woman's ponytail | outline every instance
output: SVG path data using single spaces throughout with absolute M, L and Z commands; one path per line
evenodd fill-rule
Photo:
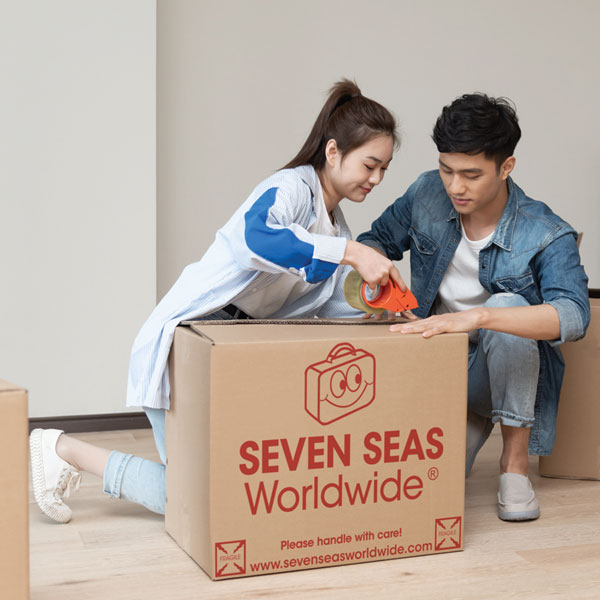
M 328 141 L 334 138 L 342 155 L 358 147 L 379 135 L 390 135 L 393 139 L 394 145 L 398 145 L 395 119 L 387 109 L 378 103 L 363 96 L 357 84 L 347 79 L 343 79 L 333 85 L 329 92 L 327 99 L 316 120 L 307 139 L 298 154 L 282 168 L 293 168 L 303 165 L 309 164 L 319 171 L 325 164 L 325 149 Z

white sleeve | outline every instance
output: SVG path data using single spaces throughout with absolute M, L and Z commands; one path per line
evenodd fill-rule
M 310 233 L 306 228 L 314 211 L 311 191 L 305 183 L 300 181 L 296 184 L 270 188 L 263 192 L 250 206 L 243 216 L 244 245 L 246 249 L 245 256 L 237 255 L 247 268 L 275 273 L 288 272 L 296 274 L 309 283 L 316 283 L 330 277 L 335 271 L 344 256 L 347 242 L 346 238 Z

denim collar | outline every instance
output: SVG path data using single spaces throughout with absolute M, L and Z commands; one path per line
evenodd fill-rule
M 490 240 L 490 244 L 494 243 L 498 246 L 508 251 L 512 250 L 513 235 L 517 217 L 518 207 L 518 193 L 519 189 L 510 176 L 507 180 L 509 192 L 506 205 L 504 209 L 501 217 L 496 227 L 493 238 Z M 455 225 L 458 232 L 460 229 L 460 219 L 456 210 L 452 207 L 446 221 L 455 220 Z
M 513 240 L 513 236 L 517 218 L 518 208 L 518 196 L 519 188 L 509 176 L 507 180 L 509 193 L 505 208 L 495 231 L 492 242 L 506 250 L 511 252 Z

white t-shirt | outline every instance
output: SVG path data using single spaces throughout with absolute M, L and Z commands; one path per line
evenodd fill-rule
M 494 232 L 480 240 L 473 241 L 468 238 L 461 223 L 462 234 L 460 242 L 444 276 L 438 292 L 438 297 L 435 309 L 436 314 L 461 311 L 476 307 L 482 306 L 491 295 L 481 284 L 479 280 L 479 252 L 486 246 L 493 236 Z

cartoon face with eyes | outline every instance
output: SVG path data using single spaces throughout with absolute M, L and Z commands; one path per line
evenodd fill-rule
M 332 372 L 329 384 L 329 390 L 320 390 L 323 392 L 328 392 L 321 400 L 332 404 L 339 407 L 349 407 L 360 401 L 368 387 L 374 382 L 368 382 L 363 375 L 359 364 L 354 363 L 350 363 Z
M 375 359 L 373 355 L 363 350 L 357 350 L 350 344 L 338 344 L 329 354 L 327 360 L 311 365 L 306 371 L 306 389 L 305 394 L 307 411 L 322 424 L 327 424 L 339 419 L 367 406 L 375 399 Z

